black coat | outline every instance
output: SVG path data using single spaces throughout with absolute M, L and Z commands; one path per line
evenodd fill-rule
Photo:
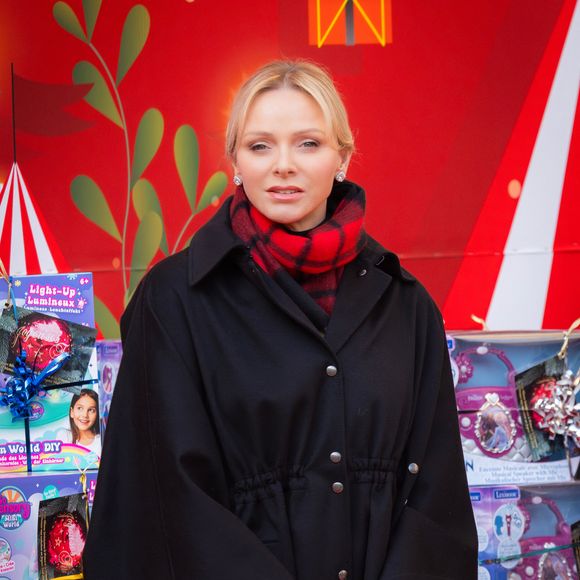
M 230 230 L 227 204 L 197 233 L 189 249 L 158 264 L 145 278 L 122 319 L 124 354 L 110 415 L 85 556 L 85 579 L 186 580 L 380 580 L 476 579 L 477 543 L 460 445 L 450 368 L 440 314 L 423 287 L 399 266 L 398 259 L 371 240 L 360 256 L 345 268 L 334 311 L 325 333 L 320 332 L 277 285 L 250 261 L 247 250 Z

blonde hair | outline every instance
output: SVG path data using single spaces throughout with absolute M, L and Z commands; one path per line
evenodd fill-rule
M 354 151 L 354 140 L 348 121 L 348 116 L 341 98 L 329 74 L 320 66 L 310 62 L 301 60 L 280 60 L 268 63 L 259 69 L 249 78 L 242 85 L 234 99 L 226 131 L 226 155 L 230 160 L 234 160 L 239 144 L 240 135 L 245 123 L 248 112 L 256 97 L 267 91 L 283 88 L 290 88 L 302 91 L 314 99 L 321 109 L 329 127 L 336 138 L 339 151 L 350 154 Z

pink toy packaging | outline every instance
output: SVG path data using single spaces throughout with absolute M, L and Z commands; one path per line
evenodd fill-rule
M 580 367 L 580 338 L 572 337 L 567 345 L 565 356 L 559 357 L 563 342 L 561 333 L 539 331 L 523 333 L 486 332 L 452 333 L 447 337 L 455 387 L 460 431 L 469 485 L 534 484 L 572 481 L 576 475 L 580 461 L 580 439 L 572 437 L 575 432 L 572 424 L 575 404 L 571 380 L 566 373 L 569 368 L 576 372 Z M 565 406 L 561 404 L 563 389 L 568 395 Z
M 515 486 L 475 487 L 470 490 L 479 539 L 479 580 L 574 580 L 578 578 L 578 562 L 575 555 L 576 547 L 572 529 L 577 529 L 580 524 L 580 489 L 577 484 L 559 485 L 522 487 Z

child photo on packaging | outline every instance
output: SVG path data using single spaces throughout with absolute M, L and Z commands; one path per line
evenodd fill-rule
M 88 450 L 95 453 L 100 456 L 101 450 L 100 424 L 99 413 L 98 393 L 90 389 L 82 389 L 79 393 L 72 396 L 69 413 L 70 429 L 66 430 L 69 438 L 67 442 L 84 447 Z

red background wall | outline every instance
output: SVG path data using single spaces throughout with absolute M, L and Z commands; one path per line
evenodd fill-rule
M 319 47 L 309 44 L 309 20 L 317 3 L 306 0 L 258 1 L 187 0 L 143 1 L 150 18 L 150 32 L 142 51 L 119 85 L 131 150 L 142 114 L 154 106 L 165 119 L 161 146 L 143 174 L 154 186 L 160 199 L 168 244 L 171 249 L 190 210 L 174 161 L 173 140 L 180 125 L 192 125 L 199 139 L 199 192 L 216 170 L 232 174 L 223 154 L 223 135 L 231 95 L 247 74 L 265 61 L 283 56 L 310 58 L 330 68 L 344 97 L 356 135 L 358 151 L 348 177 L 364 186 L 368 195 L 367 229 L 388 247 L 401 255 L 405 266 L 422 280 L 442 308 L 450 328 L 474 327 L 470 314 L 485 316 L 498 268 L 475 268 L 451 303 L 447 303 L 478 221 L 494 190 L 498 198 L 481 228 L 495 234 L 474 251 L 499 261 L 519 197 L 507 188 L 512 180 L 522 184 L 536 134 L 576 1 L 559 0 L 496 0 L 492 2 L 384 0 L 392 10 L 392 43 L 344 45 L 342 20 L 338 20 L 333 38 L 338 44 Z M 70 184 L 77 175 L 88 175 L 99 184 L 121 231 L 127 198 L 127 163 L 122 130 L 82 100 L 91 86 L 72 84 L 72 70 L 81 59 L 101 66 L 88 45 L 61 28 L 53 16 L 53 1 L 0 2 L 0 182 L 5 180 L 12 162 L 10 62 L 19 76 L 38 83 L 16 91 L 17 160 L 38 209 L 70 269 L 95 271 L 97 295 L 117 319 L 123 308 L 123 278 L 121 274 L 121 244 L 80 213 L 71 196 Z M 559 292 L 548 300 L 543 323 L 545 327 L 567 327 L 578 312 L 579 235 L 571 217 L 578 212 L 579 174 L 572 174 L 572 155 L 579 150 L 576 122 L 561 210 L 554 272 L 562 254 L 566 270 L 552 284 Z M 115 75 L 124 20 L 135 3 L 131 0 L 103 0 L 91 41 Z M 139 219 L 131 207 L 127 235 L 127 260 L 129 264 Z M 188 236 L 215 211 L 211 206 L 192 221 Z M 342 2 L 322 2 L 324 22 Z M 69 0 L 83 27 L 82 1 Z M 364 22 L 356 9 L 355 30 L 363 40 Z M 381 4 L 368 0 L 360 4 L 370 15 Z M 478 296 L 480 286 L 489 290 Z

